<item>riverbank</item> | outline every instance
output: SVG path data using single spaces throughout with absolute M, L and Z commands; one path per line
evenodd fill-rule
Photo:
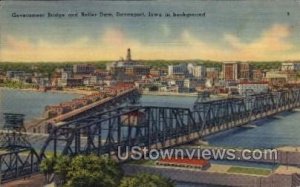
M 197 92 L 189 93 L 185 93 L 169 92 L 147 92 L 143 91 L 142 94 L 142 95 L 146 95 L 161 96 L 182 96 L 191 97 L 195 97 L 199 94 Z
M 170 92 L 161 92 L 153 91 L 155 92 L 147 91 L 142 91 L 142 95 L 157 96 L 170 96 L 187 97 L 196 97 L 198 96 L 198 92 L 186 93 Z M 228 97 L 228 95 L 226 94 L 219 94 L 217 95 L 212 95 L 209 97 L 216 98 Z
M 63 90 L 48 90 L 45 92 L 50 93 L 56 93 L 71 94 L 86 95 L 90 95 L 94 93 L 97 93 L 97 91 L 84 90 L 74 89 L 65 89 Z M 27 88 L 22 89 L 18 88 L 1 87 L 0 88 L 0 89 L 13 90 L 23 91 L 32 92 L 44 93 L 44 91 L 38 90 L 39 89 Z

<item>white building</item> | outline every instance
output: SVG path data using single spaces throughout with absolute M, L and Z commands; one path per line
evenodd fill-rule
M 65 72 L 65 71 L 61 73 L 61 79 L 67 79 L 72 78 L 72 73 L 70 72 Z
M 239 93 L 239 94 L 244 95 L 247 93 L 264 93 L 268 92 L 268 83 L 260 82 L 262 83 L 258 82 L 260 83 L 242 83 L 238 84 L 237 88 Z
M 277 71 L 270 71 L 266 72 L 266 77 L 265 75 L 266 79 L 277 79 L 275 78 L 279 79 L 277 78 L 286 79 L 287 81 L 288 77 L 288 74 Z
M 168 74 L 169 76 L 178 75 L 184 75 L 188 72 L 187 65 L 185 64 L 181 64 L 177 65 L 169 65 L 168 68 Z
M 282 71 L 300 71 L 300 63 L 290 62 L 285 62 L 287 63 L 282 63 L 281 68 Z
M 197 65 L 199 66 L 194 66 L 193 70 L 192 71 L 192 75 L 197 78 L 204 78 L 206 75 L 206 69 L 204 65 Z
M 195 68 L 194 64 L 190 63 L 187 65 L 187 68 L 188 72 L 191 76 L 193 74 L 194 66 Z

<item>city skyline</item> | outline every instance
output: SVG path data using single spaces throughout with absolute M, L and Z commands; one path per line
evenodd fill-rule
M 195 59 L 225 61 L 271 61 L 300 60 L 300 29 L 297 19 L 300 15 L 297 10 L 300 5 L 298 1 L 275 2 L 271 1 L 262 2 L 256 1 L 241 1 L 237 2 L 227 1 L 222 2 L 216 1 L 191 1 L 187 3 L 176 1 L 171 4 L 167 2 L 146 1 L 142 2 L 132 1 L 128 2 L 124 1 L 111 2 L 105 1 L 98 1 L 87 4 L 83 2 L 19 2 L 10 1 L 1 3 L 0 21 L 2 26 L 0 30 L 0 61 L 29 62 L 97 61 L 104 60 L 117 60 L 125 55 L 124 51 L 128 48 L 132 49 L 134 59 L 144 59 L 153 60 L 157 59 L 168 60 L 180 60 Z M 64 18 L 20 18 L 12 17 L 13 13 L 21 14 L 30 13 L 72 13 L 76 12 L 95 13 L 110 13 L 121 12 L 128 13 L 149 12 L 162 14 L 176 12 L 196 13 L 205 12 L 205 17 L 180 18 L 124 17 L 118 17 L 106 18 L 98 16 L 94 17 Z

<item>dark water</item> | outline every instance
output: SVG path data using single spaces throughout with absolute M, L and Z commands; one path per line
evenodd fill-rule
M 80 96 L 77 94 L 54 93 L 47 92 L 47 93 L 28 91 L 23 91 L 10 89 L 6 89 L 0 88 L 0 125 L 4 124 L 3 123 L 3 118 L 2 114 L 7 112 L 16 113 L 20 113 L 25 114 L 25 120 L 28 121 L 42 116 L 44 109 L 45 105 L 57 104 L 63 101 L 71 100 L 75 98 Z
M 300 110 L 296 110 L 293 112 L 288 112 L 282 113 L 274 117 L 252 123 L 257 126 L 254 128 L 236 128 L 223 133 L 208 137 L 205 139 L 212 145 L 233 147 L 250 148 L 274 148 L 279 146 L 292 145 L 300 145 Z M 143 96 L 142 103 L 163 106 L 188 107 L 192 107 L 195 97 L 185 97 L 163 96 Z
M 290 145 L 295 146 L 300 145 L 300 135 L 299 137 L 300 129 L 300 113 L 297 109 L 296 111 L 283 113 L 271 118 L 256 122 L 252 123 L 256 125 L 256 127 L 251 129 L 247 128 L 237 128 L 223 133 L 208 137 L 206 140 L 212 145 L 223 146 L 247 148 L 277 148 L 275 147 Z

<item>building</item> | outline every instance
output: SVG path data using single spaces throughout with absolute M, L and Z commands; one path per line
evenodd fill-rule
M 24 71 L 7 71 L 6 73 L 6 77 L 11 79 L 12 78 L 18 77 L 22 77 L 26 74 L 25 73 Z
M 141 76 L 146 75 L 150 73 L 150 69 L 149 67 L 144 65 L 136 64 L 137 65 L 125 66 L 124 68 L 125 74 L 129 76 Z
M 192 63 L 188 63 L 187 66 L 187 70 L 190 75 L 194 74 L 193 73 L 193 70 L 195 65 Z
M 187 78 L 189 79 L 184 79 L 183 86 L 183 87 L 187 89 L 184 90 L 190 92 L 195 91 L 195 89 L 197 86 L 197 80 L 193 79 L 191 79 Z
M 58 82 L 58 86 L 67 87 L 73 87 L 82 86 L 83 84 L 83 79 L 75 78 L 71 78 L 67 79 L 59 79 Z
M 153 68 L 151 69 L 150 70 L 150 75 L 156 76 L 160 76 L 159 77 L 163 75 L 164 74 L 163 70 L 159 69 L 155 69 Z
M 261 71 L 263 70 L 257 69 L 256 70 L 252 70 L 252 79 L 255 81 L 259 81 L 263 80 L 265 76 L 265 72 Z
M 88 64 L 75 64 L 77 65 L 73 65 L 73 72 L 76 74 L 89 74 L 94 73 L 96 69 L 94 65 Z
M 223 64 L 223 68 L 224 80 L 227 81 L 233 81 L 238 79 L 238 63 L 236 62 L 224 62 Z
M 72 78 L 72 73 L 70 72 L 65 72 L 65 71 L 61 73 L 61 79 L 67 79 Z
M 185 75 L 188 73 L 188 69 L 186 64 L 179 64 L 177 65 L 169 65 L 168 68 L 168 75 L 170 76 Z
M 204 65 L 194 65 L 193 63 L 189 63 L 188 65 L 187 63 L 187 74 L 197 78 L 203 78 L 205 77 L 206 69 Z
M 240 95 L 252 94 L 264 93 L 268 92 L 269 88 L 269 86 L 267 82 L 248 82 L 246 83 L 239 83 L 237 87 L 238 91 Z
M 283 71 L 300 71 L 300 63 L 296 62 L 284 62 L 283 64 L 282 62 L 281 69 Z
M 211 68 L 206 68 L 206 78 L 213 81 L 214 82 L 219 79 L 219 69 L 214 67 L 209 67 Z
M 139 63 L 133 60 L 132 59 L 130 47 L 127 51 L 126 59 L 125 60 L 123 59 L 120 60 L 107 65 L 106 68 L 112 75 L 122 77 L 133 77 L 147 75 L 150 73 L 150 67 Z
M 51 86 L 51 82 L 50 82 L 49 78 L 45 77 L 40 77 L 42 78 L 36 79 L 38 80 L 37 84 L 42 87 L 44 87 Z
M 1 75 L 0 76 L 0 83 L 3 83 L 5 79 L 5 76 Z
M 265 81 L 266 79 L 269 83 L 269 85 L 276 86 L 281 86 L 285 85 L 288 81 L 288 74 L 285 74 L 281 72 L 277 71 L 268 71 L 270 72 L 266 72 Z
M 194 66 L 192 70 L 192 73 L 193 77 L 198 78 L 204 78 L 206 75 L 206 69 L 204 65 L 197 65 L 199 66 Z
M 250 65 L 249 63 L 239 63 L 238 66 L 238 78 L 244 80 L 250 80 L 251 78 L 250 74 L 251 70 Z
M 223 68 L 224 80 L 227 81 L 245 80 L 250 80 L 251 78 L 251 67 L 249 63 L 228 62 L 227 62 L 224 62 L 223 64 Z

